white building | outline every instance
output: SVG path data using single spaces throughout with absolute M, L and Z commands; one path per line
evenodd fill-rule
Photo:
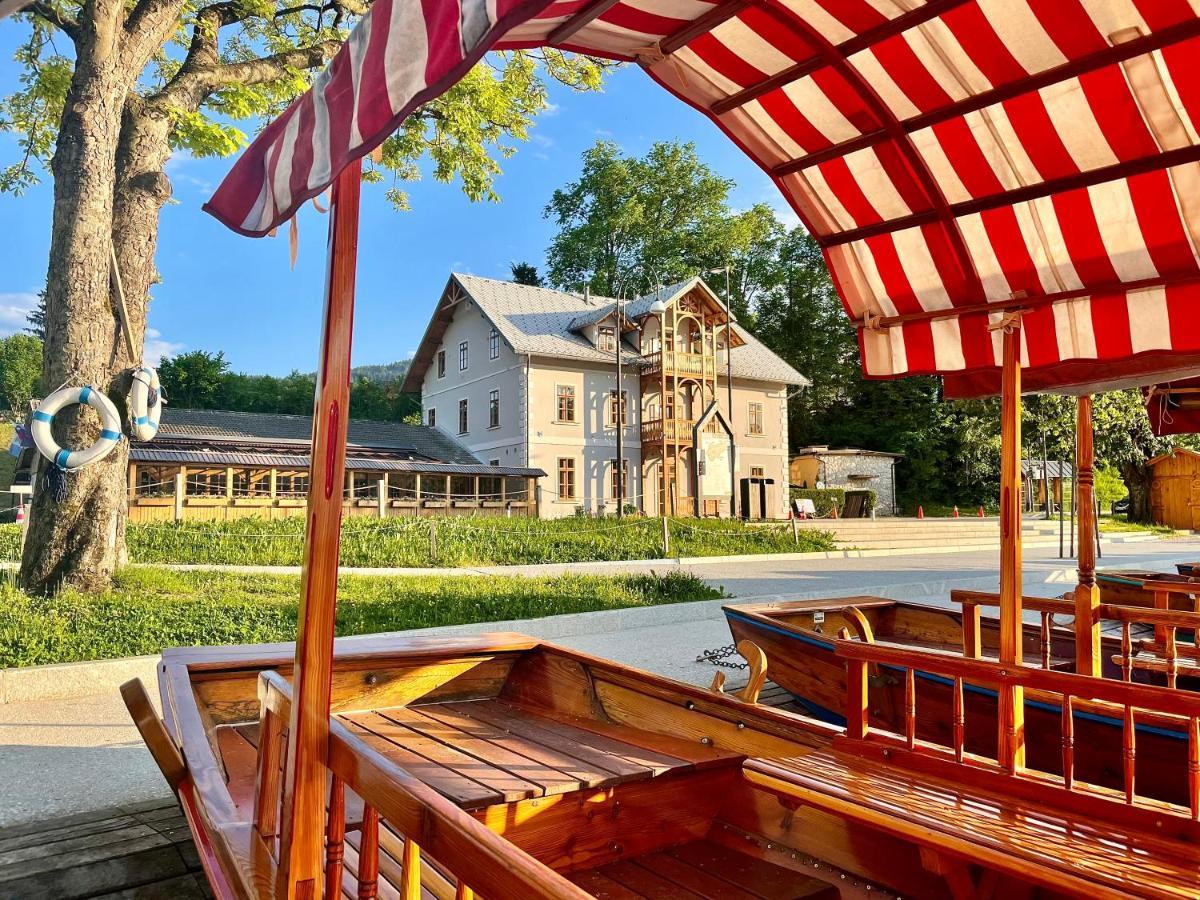
M 726 315 L 722 301 L 698 278 L 621 304 L 620 329 L 621 389 L 626 410 L 621 450 L 627 476 L 623 486 L 617 483 L 617 303 L 612 300 L 454 273 L 444 289 L 408 373 L 404 389 L 421 392 L 426 423 L 447 432 L 481 459 L 495 465 L 544 468 L 538 507 L 543 517 L 616 511 L 618 490 L 626 503 L 652 515 L 666 507 L 681 515 L 728 515 L 731 496 L 727 463 L 707 464 L 705 460 L 729 460 L 721 417 L 732 429 L 740 514 L 743 480 L 749 481 L 750 514 L 781 518 L 787 514 L 787 395 L 807 380 L 738 325 L 732 324 L 732 406 L 730 410 L 725 347 Z M 694 443 L 702 442 L 699 464 Z

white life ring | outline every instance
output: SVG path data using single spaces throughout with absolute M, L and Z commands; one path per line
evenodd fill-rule
M 143 366 L 133 372 L 130 396 L 133 435 L 141 441 L 148 441 L 154 438 L 159 428 L 163 401 L 159 378 L 155 369 Z M 148 402 L 152 392 L 156 400 L 151 407 Z
M 110 399 L 101 391 L 91 386 L 61 388 L 42 401 L 32 417 L 31 433 L 38 450 L 55 465 L 64 470 L 74 470 L 100 460 L 110 452 L 122 436 L 120 419 L 116 408 Z M 99 438 L 89 447 L 77 451 L 59 447 L 52 435 L 52 425 L 55 415 L 64 407 L 73 404 L 85 404 L 96 410 L 100 417 L 102 430 Z

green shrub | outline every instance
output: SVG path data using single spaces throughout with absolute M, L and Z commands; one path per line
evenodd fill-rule
M 817 489 L 809 489 L 791 488 L 790 493 L 790 499 L 812 499 L 818 516 L 827 517 L 832 515 L 832 509 L 836 506 L 839 512 L 845 507 L 846 491 L 839 488 Z
M 0 585 L 0 668 L 154 654 L 170 647 L 295 640 L 300 576 L 169 571 L 134 567 L 120 572 L 111 591 L 92 595 L 67 590 L 51 598 L 30 597 L 8 583 Z M 716 599 L 725 595 L 689 573 L 673 572 L 663 575 L 582 576 L 570 575 L 549 578 L 452 576 L 340 577 L 336 632 L 340 636 L 459 624 L 533 618 L 559 614 Z

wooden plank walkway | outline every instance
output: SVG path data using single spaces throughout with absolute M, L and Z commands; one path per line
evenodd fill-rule
M 183 814 L 173 797 L 50 820 L 0 830 L 0 900 L 196 900 L 211 898 Z
M 44 821 L 0 830 L 0 900 L 200 900 L 211 897 L 182 812 L 173 797 Z M 769 681 L 760 696 L 760 703 L 800 712 L 791 695 Z M 743 684 L 726 686 L 729 692 L 739 691 Z

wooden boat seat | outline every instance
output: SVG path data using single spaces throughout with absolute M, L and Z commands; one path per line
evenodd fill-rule
M 473 810 L 499 804 L 572 792 L 722 765 L 737 766 L 745 756 L 633 727 L 552 714 L 496 698 L 360 711 L 337 716 L 372 747 L 463 808 Z M 230 792 L 252 803 L 258 725 L 218 728 L 218 738 L 230 777 Z
M 700 840 L 590 869 L 567 874 L 569 879 L 601 900 L 746 900 L 836 900 L 840 892 L 827 883 L 734 850 L 710 840 Z
M 825 750 L 786 760 L 748 760 L 743 767 L 750 782 L 777 795 L 914 841 L 926 852 L 941 854 L 960 863 L 979 863 L 1002 874 L 1091 897 L 1195 897 L 1200 850 L 1195 844 L 1066 813 L 1059 809 L 836 750 Z

